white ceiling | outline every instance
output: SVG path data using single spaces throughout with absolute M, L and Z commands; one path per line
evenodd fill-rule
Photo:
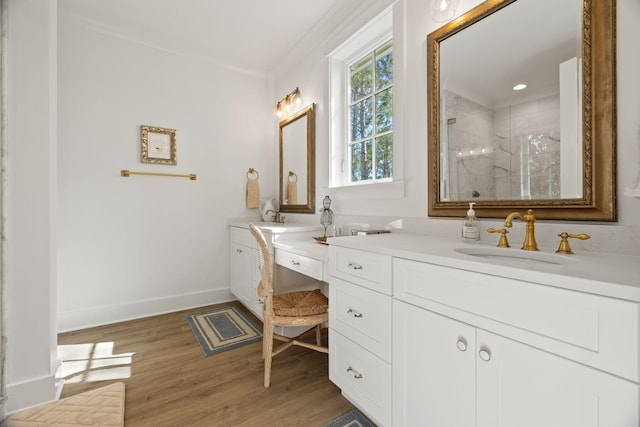
M 262 73 L 270 71 L 277 63 L 339 0 L 129 0 L 59 0 L 58 5 L 59 16 L 63 19 L 79 19 L 90 25 L 154 46 L 191 55 L 204 56 L 229 66 L 250 71 Z

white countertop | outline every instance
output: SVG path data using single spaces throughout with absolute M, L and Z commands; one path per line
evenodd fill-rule
M 237 221 L 230 221 L 229 226 L 248 229 L 250 223 L 255 225 L 265 232 L 269 232 L 273 234 L 295 233 L 300 232 L 319 232 L 321 236 L 323 231 L 323 227 L 319 225 L 315 225 L 298 223 L 280 223 L 256 221 L 239 220 Z
M 510 261 L 506 263 L 499 259 L 475 257 L 456 252 L 455 248 L 476 247 L 495 248 L 494 244 L 467 243 L 454 239 L 444 239 L 415 234 L 401 233 L 391 233 L 378 235 L 337 237 L 328 239 L 330 246 L 337 246 L 374 252 L 402 258 L 425 262 L 471 271 L 585 292 L 640 302 L 640 257 L 611 254 L 601 254 L 578 251 L 571 255 L 557 255 L 554 248 L 541 248 L 541 252 L 545 252 L 560 257 L 570 257 L 569 263 L 559 265 L 553 264 Z M 500 249 L 506 251 L 523 251 L 515 247 Z M 291 246 L 296 247 L 295 243 L 291 241 Z

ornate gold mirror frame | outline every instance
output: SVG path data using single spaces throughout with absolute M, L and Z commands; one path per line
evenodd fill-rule
M 311 104 L 295 114 L 279 123 L 279 212 L 296 213 L 314 213 L 315 209 L 315 104 Z
M 538 219 L 606 221 L 616 221 L 616 43 L 615 0 L 582 0 L 582 54 L 583 58 L 582 81 L 583 100 L 582 111 L 583 145 L 583 194 L 582 198 L 533 200 L 478 200 L 476 211 L 479 217 L 502 218 L 514 210 L 533 208 Z M 449 37 L 464 30 L 516 0 L 487 0 L 472 10 L 428 35 L 427 39 L 428 91 L 428 216 L 453 217 L 463 217 L 468 207 L 468 202 L 477 200 L 441 201 L 440 158 L 440 122 L 446 118 L 440 118 L 440 43 Z

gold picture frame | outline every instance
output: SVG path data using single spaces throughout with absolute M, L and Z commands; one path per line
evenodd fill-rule
M 176 130 L 174 129 L 151 126 L 141 125 L 141 162 L 146 163 L 173 165 L 177 165 L 176 148 Z

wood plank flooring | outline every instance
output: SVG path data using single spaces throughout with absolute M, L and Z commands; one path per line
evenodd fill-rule
M 321 426 L 354 408 L 340 393 L 339 389 L 328 379 L 328 358 L 325 354 L 298 347 L 291 348 L 274 358 L 270 389 L 263 388 L 263 362 L 261 356 L 261 343 L 255 343 L 207 357 L 202 352 L 185 319 L 185 314 L 200 311 L 211 307 L 194 309 L 60 334 L 57 343 L 68 351 L 80 349 L 63 362 L 66 382 L 62 394 L 63 398 L 121 380 L 126 384 L 125 405 L 125 423 L 127 427 L 194 426 Z

